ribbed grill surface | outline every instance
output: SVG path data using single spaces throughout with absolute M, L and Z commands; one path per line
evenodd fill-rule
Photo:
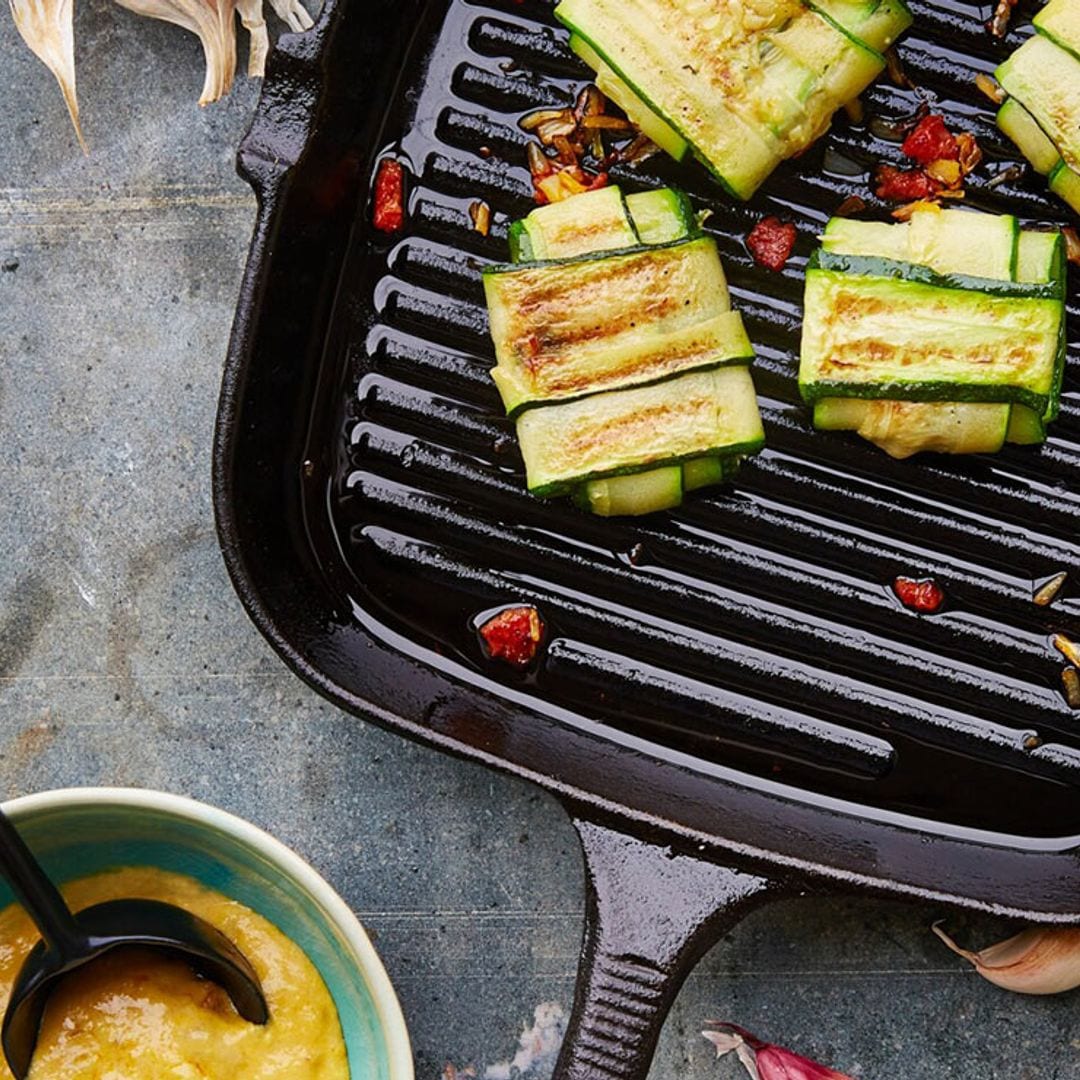
M 567 104 L 587 78 L 544 2 L 454 2 L 420 34 L 386 136 L 414 167 L 407 234 L 389 250 L 361 226 L 349 282 L 348 371 L 337 430 L 340 470 L 330 515 L 356 582 L 356 601 L 423 653 L 430 649 L 547 707 L 558 706 L 675 750 L 817 792 L 969 825 L 1044 836 L 1080 831 L 1080 716 L 1064 702 L 1052 632 L 1080 633 L 1080 604 L 1068 590 L 1047 610 L 1032 604 L 1033 583 L 1078 564 L 1080 399 L 1074 363 L 1067 376 L 1061 417 L 1043 449 L 1012 448 L 989 458 L 893 460 L 853 436 L 813 433 L 796 389 L 802 272 L 819 228 L 849 193 L 873 201 L 867 176 L 875 163 L 900 160 L 898 146 L 840 116 L 831 133 L 799 161 L 782 166 L 750 205 L 733 205 L 695 164 L 678 167 L 661 156 L 615 175 L 628 191 L 674 181 L 704 209 L 759 358 L 754 370 L 769 444 L 732 486 L 692 495 L 678 511 L 641 520 L 603 520 L 531 498 L 488 369 L 493 363 L 478 271 L 484 261 L 506 258 L 505 226 L 532 206 L 520 116 L 533 108 Z M 989 186 L 990 178 L 1017 158 L 994 129 L 992 108 L 972 85 L 1027 33 L 1020 25 L 1003 47 L 983 27 L 986 4 L 916 3 L 917 24 L 900 48 L 909 78 L 955 126 L 974 131 L 989 160 L 969 184 L 969 203 L 1035 220 L 1069 220 L 1038 177 Z M 525 677 L 485 660 L 474 628 L 481 613 L 511 602 L 535 602 L 550 628 L 540 671 Z M 795 221 L 801 233 L 795 256 L 781 275 L 755 268 L 743 244 L 750 227 L 767 212 Z M 888 586 L 897 574 L 937 577 L 949 599 L 940 615 L 920 617 L 901 608 Z M 921 95 L 882 81 L 864 97 L 868 117 L 890 120 L 912 115 Z M 478 198 L 495 211 L 489 237 L 472 230 L 467 207 Z M 1070 340 L 1079 327 L 1072 289 Z

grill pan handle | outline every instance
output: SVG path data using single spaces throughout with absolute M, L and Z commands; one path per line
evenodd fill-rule
M 768 879 L 675 852 L 667 846 L 643 840 L 595 822 L 574 817 L 586 863 L 587 913 L 581 960 L 570 1023 L 552 1080 L 645 1080 L 663 1023 L 683 980 L 702 954 L 751 907 L 775 893 L 777 886 Z

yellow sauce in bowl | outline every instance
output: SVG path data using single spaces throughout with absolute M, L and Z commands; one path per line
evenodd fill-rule
M 176 904 L 215 925 L 240 948 L 260 977 L 272 1019 L 264 1026 L 251 1025 L 237 1015 L 223 989 L 196 976 L 185 963 L 149 950 L 121 949 L 66 977 L 49 1000 L 29 1080 L 349 1080 L 347 1056 L 335 1005 L 319 973 L 303 951 L 263 916 L 191 879 L 154 868 L 127 868 L 74 881 L 61 890 L 74 911 L 113 898 L 148 898 Z M 40 935 L 20 906 L 13 905 L 0 912 L 0 1009 L 5 1009 L 12 983 L 25 957 Z M 0 1054 L 0 1080 L 12 1079 Z

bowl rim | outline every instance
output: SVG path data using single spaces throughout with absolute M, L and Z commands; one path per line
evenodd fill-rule
M 385 968 L 358 917 L 331 885 L 301 856 L 268 832 L 229 811 L 189 797 L 159 790 L 131 787 L 90 786 L 53 789 L 15 797 L 0 804 L 0 809 L 14 819 L 44 810 L 109 805 L 149 809 L 216 829 L 257 850 L 310 893 L 346 939 L 365 977 L 386 1041 L 387 1063 L 390 1080 L 414 1080 L 414 1069 L 410 1038 L 398 997 Z

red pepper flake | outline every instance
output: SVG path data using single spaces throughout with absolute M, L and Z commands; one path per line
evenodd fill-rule
M 400 162 L 391 158 L 386 158 L 380 164 L 376 177 L 374 191 L 373 225 L 376 230 L 386 233 L 394 233 L 400 231 L 404 224 L 404 169 Z
M 544 632 L 544 625 L 537 610 L 531 606 L 519 606 L 505 609 L 484 623 L 479 630 L 491 658 L 502 660 L 517 668 L 525 668 L 534 660 Z
M 960 150 L 958 141 L 946 126 L 943 117 L 937 114 L 928 114 L 922 118 L 914 129 L 908 134 L 901 147 L 902 153 L 925 166 L 937 160 L 959 160 Z
M 934 198 L 942 186 L 920 169 L 902 170 L 889 165 L 878 166 L 875 178 L 877 197 L 884 199 L 905 202 Z
M 797 237 L 797 231 L 794 224 L 782 221 L 774 216 L 768 216 L 757 223 L 747 237 L 747 246 L 755 261 L 760 265 L 772 271 L 781 271 L 790 257 Z
M 893 590 L 902 603 L 910 609 L 923 613 L 933 613 L 939 610 L 945 599 L 944 592 L 938 584 L 931 579 L 915 579 L 899 576 L 894 580 Z

